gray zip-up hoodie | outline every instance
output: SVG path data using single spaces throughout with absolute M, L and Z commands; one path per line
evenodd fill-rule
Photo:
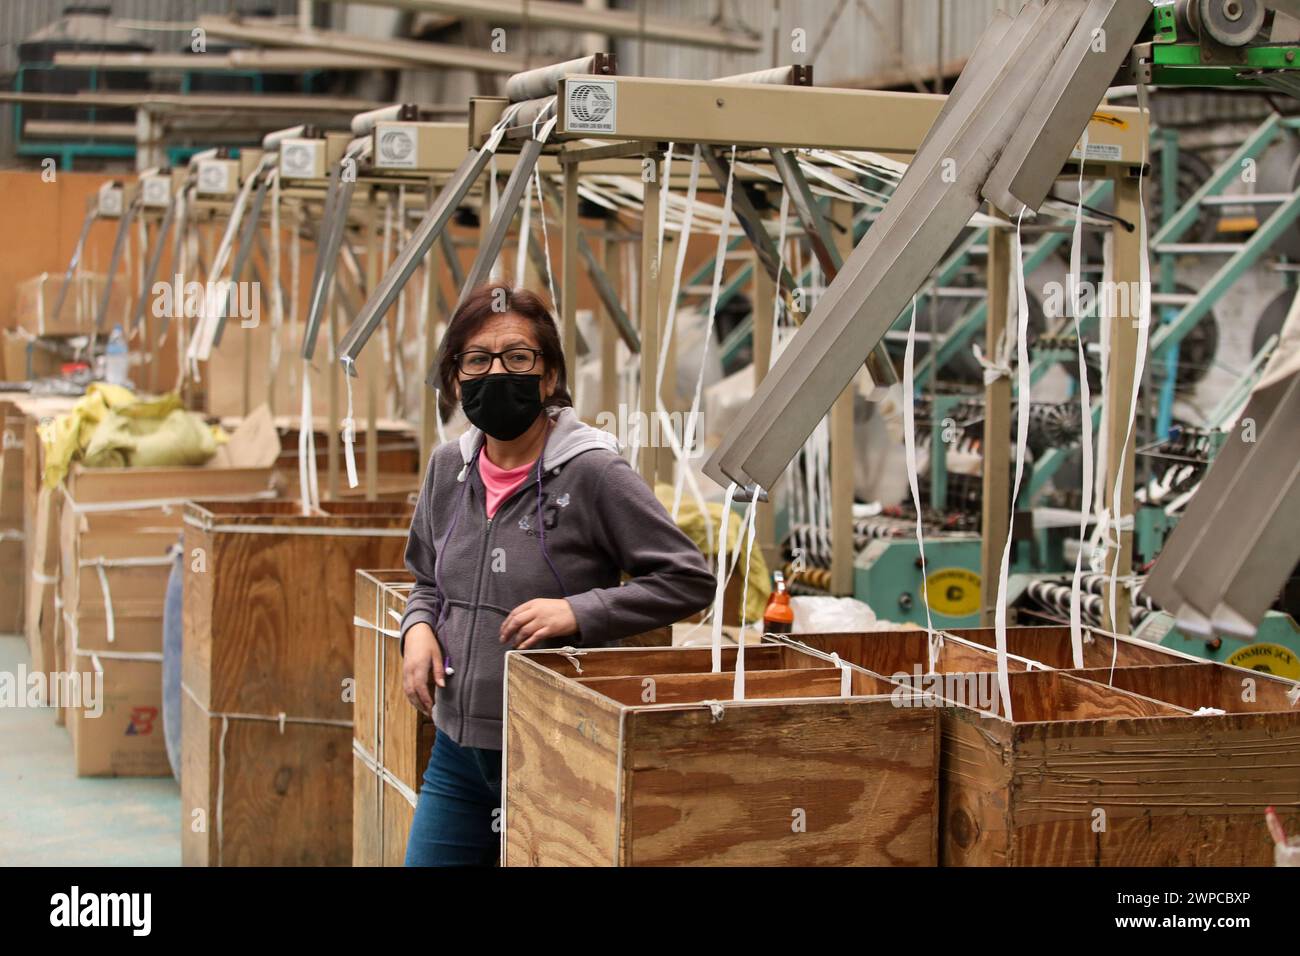
M 697 546 L 678 529 L 650 489 L 618 453 L 613 435 L 582 423 L 571 408 L 547 410 L 554 422 L 543 450 L 540 467 L 488 519 L 477 461 L 483 434 L 476 428 L 434 450 L 412 521 L 404 562 L 416 579 L 400 627 L 402 635 L 417 621 L 432 626 L 452 673 L 435 695 L 434 723 L 460 745 L 496 749 L 502 748 L 502 707 L 505 646 L 499 642 L 499 629 L 511 609 L 534 598 L 567 598 L 578 624 L 578 633 L 541 646 L 598 646 L 675 622 L 705 607 L 714 597 L 715 580 Z M 620 571 L 631 577 L 620 586 Z

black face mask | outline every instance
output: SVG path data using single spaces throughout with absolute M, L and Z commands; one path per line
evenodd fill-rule
M 531 427 L 542 411 L 541 376 L 536 374 L 494 373 L 461 381 L 462 407 L 469 421 L 488 435 L 500 441 L 510 441 L 516 439 Z

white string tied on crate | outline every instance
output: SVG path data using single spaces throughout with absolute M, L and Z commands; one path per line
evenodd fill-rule
M 928 594 L 928 578 L 925 553 L 921 501 L 919 494 L 918 463 L 916 451 L 915 411 L 914 355 L 917 319 L 917 299 L 914 295 L 904 356 L 903 381 L 903 408 L 906 464 L 910 491 L 916 516 L 915 533 L 921 564 L 921 587 L 923 603 L 925 607 L 929 671 L 935 671 L 942 638 L 934 629 Z
M 1007 597 L 1010 555 L 1013 544 L 1015 509 L 1023 475 L 1026 452 L 1031 394 L 1031 383 L 1028 350 L 1028 321 L 1029 317 L 1022 243 L 1022 228 L 1025 209 L 1021 209 L 1013 239 L 1014 251 L 1014 275 L 1018 316 L 1017 327 L 1017 383 L 1018 389 L 1015 470 L 1008 527 L 1001 558 L 995 614 L 995 637 L 999 686 L 1005 716 L 1009 720 L 1014 719 L 1010 694 L 1007 652 Z
M 712 721 L 716 723 L 722 720 L 725 712 L 724 706 L 722 702 L 715 699 L 702 701 L 701 703 L 710 709 Z
M 830 658 L 835 667 L 839 669 L 841 678 L 840 697 L 847 697 L 852 696 L 852 669 L 846 662 L 842 661 L 837 653 L 831 652 Z
M 580 657 L 586 653 L 586 649 L 580 649 L 570 645 L 559 649 L 556 652 L 566 660 L 574 669 L 577 674 L 582 674 L 583 670 L 580 661 Z

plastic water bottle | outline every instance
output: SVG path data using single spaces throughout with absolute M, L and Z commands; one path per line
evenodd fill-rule
M 129 386 L 129 355 L 126 337 L 121 324 L 116 324 L 107 342 L 104 355 L 104 378 L 108 383 L 123 386 Z

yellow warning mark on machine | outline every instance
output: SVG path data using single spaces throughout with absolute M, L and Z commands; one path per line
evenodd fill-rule
M 1270 643 L 1258 643 L 1239 649 L 1226 659 L 1226 663 L 1236 666 L 1264 672 L 1276 676 L 1292 679 L 1300 679 L 1300 661 L 1295 652 L 1281 645 Z
M 1128 128 L 1128 122 L 1118 116 L 1110 114 L 1096 112 L 1092 114 L 1091 121 L 1100 123 L 1111 126 L 1115 128 L 1123 130 Z
M 978 613 L 980 609 L 981 579 L 978 573 L 962 568 L 945 568 L 934 571 L 926 578 L 926 590 L 930 609 L 937 613 L 957 617 L 966 616 Z

